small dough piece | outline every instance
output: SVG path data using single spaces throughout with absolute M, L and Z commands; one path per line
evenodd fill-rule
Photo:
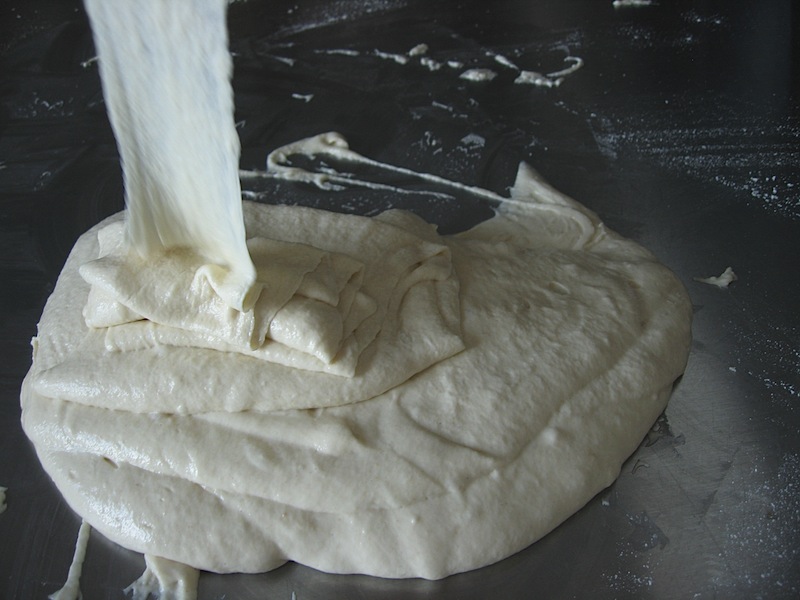
M 716 286 L 722 289 L 726 288 L 733 282 L 738 280 L 738 277 L 731 267 L 727 267 L 721 275 L 703 278 L 699 277 L 695 277 L 694 280 L 698 282 Z

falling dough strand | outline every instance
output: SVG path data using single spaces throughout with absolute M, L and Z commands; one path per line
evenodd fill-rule
M 201 2 L 148 0 L 113 2 L 102 0 L 86 0 L 86 7 L 91 19 L 108 113 L 118 144 L 122 163 L 128 211 L 127 234 L 133 250 L 148 258 L 173 247 L 195 248 L 207 261 L 203 274 L 227 304 L 240 311 L 252 307 L 259 290 L 253 286 L 256 274 L 245 244 L 238 169 L 239 143 L 233 120 L 233 95 L 229 80 L 233 68 L 227 47 L 226 0 L 205 0 Z

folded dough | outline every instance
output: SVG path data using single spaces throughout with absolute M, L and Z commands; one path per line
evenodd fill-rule
M 385 391 L 462 349 L 458 287 L 448 246 L 428 240 L 431 227 L 416 217 L 393 222 L 391 215 L 375 218 L 340 215 L 298 207 L 270 207 L 246 203 L 244 209 L 249 226 L 257 233 L 248 243 L 262 290 L 253 310 L 245 313 L 229 308 L 202 276 L 207 266 L 202 257 L 185 250 L 170 250 L 155 261 L 143 261 L 125 249 L 121 214 L 86 234 L 79 247 L 84 262 L 78 267 L 87 301 L 83 313 L 86 323 L 55 324 L 45 310 L 40 329 L 59 333 L 56 345 L 64 354 L 42 360 L 50 365 L 37 376 L 36 392 L 81 403 L 136 412 L 192 412 L 318 408 L 362 401 Z M 164 381 L 204 381 L 202 394 L 192 387 L 174 386 L 164 395 Z M 207 375 L 216 372 L 238 373 L 234 381 Z
M 43 464 L 71 506 L 106 537 L 130 549 L 216 572 L 271 570 L 289 559 L 329 572 L 435 579 L 495 562 L 529 545 L 560 523 L 611 482 L 667 402 L 674 381 L 685 367 L 690 337 L 691 305 L 681 283 L 645 249 L 608 231 L 590 212 L 542 185 L 523 167 L 510 199 L 496 217 L 460 235 L 442 239 L 415 216 L 393 211 L 372 220 L 303 208 L 244 205 L 248 236 L 302 244 L 363 260 L 363 285 L 378 307 L 365 324 L 385 310 L 381 328 L 361 354 L 353 377 L 296 369 L 237 352 L 155 343 L 132 351 L 108 350 L 103 332 L 86 327 L 82 314 L 90 289 L 77 270 L 98 256 L 97 228 L 79 239 L 42 316 L 31 370 L 22 388 L 23 424 Z M 394 259 L 402 276 L 389 285 L 379 276 Z M 451 277 L 439 277 L 451 261 Z

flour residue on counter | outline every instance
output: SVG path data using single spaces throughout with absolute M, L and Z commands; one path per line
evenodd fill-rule
M 518 73 L 513 83 L 549 88 L 560 86 L 566 78 L 581 68 L 584 63 L 582 58 L 568 54 L 562 61 L 567 65 L 563 68 L 544 72 L 523 68 L 505 55 L 491 51 L 484 51 L 482 56 L 456 59 L 449 57 L 443 52 L 434 52 L 434 56 L 430 55 L 432 47 L 426 43 L 420 43 L 403 53 L 392 52 L 379 49 L 365 50 L 346 48 L 315 49 L 314 53 L 322 55 L 363 59 L 371 56 L 406 67 L 417 65 L 425 67 L 429 72 L 438 72 L 444 67 L 459 71 L 458 78 L 462 80 L 477 83 L 490 82 L 498 77 L 498 72 L 489 65 L 481 65 L 481 58 L 485 58 L 506 69 Z M 521 56 L 526 54 L 525 47 L 519 47 L 515 53 Z M 467 62 L 475 65 L 465 69 Z M 463 56 L 465 51 L 458 51 Z
M 722 531 L 716 538 L 725 571 L 713 579 L 718 592 L 732 596 L 758 589 L 762 582 L 768 581 L 788 597 L 796 597 L 800 590 L 791 578 L 800 559 L 800 549 L 797 545 L 797 524 L 800 520 L 800 456 L 795 452 L 787 452 L 780 455 L 777 463 L 757 454 L 758 449 L 754 448 L 736 462 L 751 476 L 732 481 L 719 494 L 734 497 L 736 502 L 715 502 L 714 523 L 719 525 Z
M 748 203 L 776 215 L 792 219 L 800 219 L 800 174 L 795 166 L 800 163 L 800 127 L 789 117 L 782 123 L 770 118 L 757 116 L 729 118 L 719 114 L 710 119 L 708 115 L 703 116 L 704 125 L 696 128 L 675 127 L 676 118 L 671 117 L 674 111 L 692 111 L 703 110 L 699 105 L 677 106 L 667 103 L 656 117 L 652 116 L 645 120 L 622 114 L 607 113 L 589 118 L 589 122 L 599 149 L 609 158 L 615 161 L 620 154 L 654 162 L 677 174 L 685 174 L 695 179 L 735 191 L 741 197 L 750 199 Z M 718 123 L 709 124 L 709 119 Z
M 613 0 L 612 4 L 614 8 L 646 7 L 652 6 L 657 3 L 653 0 Z
M 491 69 L 485 68 L 472 68 L 463 72 L 459 75 L 460 79 L 473 82 L 488 82 L 493 80 L 497 75 L 497 73 Z
M 786 327 L 776 326 L 770 312 L 775 309 L 769 299 L 765 299 L 760 312 L 750 311 L 745 320 L 731 329 L 738 348 L 735 369 L 740 376 L 749 378 L 765 391 L 765 399 L 769 399 L 770 404 L 793 415 L 800 409 L 800 383 L 795 375 L 800 372 L 800 347 L 797 343 L 800 330 L 796 325 Z

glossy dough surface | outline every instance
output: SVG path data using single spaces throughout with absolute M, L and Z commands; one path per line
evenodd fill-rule
M 390 211 L 373 220 L 304 208 L 244 204 L 248 237 L 303 244 L 350 257 L 380 272 L 374 250 L 402 238 L 447 259 L 446 275 L 426 273 L 396 290 L 379 330 L 365 348 L 352 375 L 300 368 L 251 356 L 245 351 L 198 346 L 128 331 L 115 346 L 104 329 L 87 327 L 83 314 L 90 288 L 78 269 L 100 256 L 99 225 L 78 240 L 41 319 L 32 368 L 23 386 L 23 424 L 43 463 L 71 506 L 101 533 L 127 548 L 216 572 L 265 572 L 290 559 L 329 572 L 433 579 L 490 564 L 524 548 L 554 528 L 612 481 L 666 404 L 673 382 L 683 371 L 689 347 L 691 306 L 680 282 L 645 249 L 608 231 L 591 212 L 541 185 L 523 165 L 510 199 L 494 218 L 462 234 L 444 238 L 411 214 Z

